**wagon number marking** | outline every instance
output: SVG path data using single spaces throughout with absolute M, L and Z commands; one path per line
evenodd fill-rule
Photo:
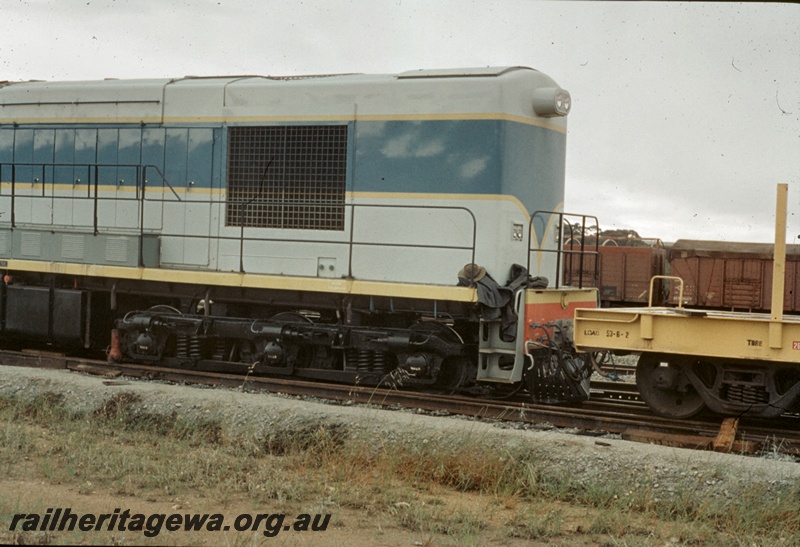
M 793 341 L 792 348 L 794 350 L 800 350 L 800 341 Z
M 609 338 L 629 338 L 629 334 L 630 335 L 629 331 L 611 330 L 606 330 L 606 337 Z

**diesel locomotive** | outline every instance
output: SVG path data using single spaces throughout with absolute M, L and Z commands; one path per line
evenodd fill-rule
M 253 75 L 94 82 L 0 82 L 0 266 L 4 275 L 0 296 L 0 339 L 7 348 L 45 341 L 55 347 L 107 352 L 111 360 L 313 378 L 352 383 L 457 390 L 487 394 L 527 393 L 533 402 L 575 402 L 587 398 L 590 362 L 573 350 L 573 310 L 597 306 L 597 289 L 560 286 L 566 131 L 571 96 L 544 73 L 521 66 L 456 70 L 423 70 L 383 75 L 344 74 L 283 77 Z

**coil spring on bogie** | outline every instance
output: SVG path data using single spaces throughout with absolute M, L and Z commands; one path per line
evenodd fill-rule
M 731 401 L 740 402 L 746 404 L 756 404 L 767 403 L 769 399 L 767 392 L 762 386 L 748 386 L 736 384 L 729 384 L 724 391 L 726 400 Z
M 372 365 L 374 370 L 382 373 L 385 369 L 386 358 L 386 354 L 383 352 L 374 352 Z
M 385 352 L 376 351 L 361 349 L 349 349 L 346 353 L 346 370 L 351 372 L 368 373 L 376 372 L 380 373 L 384 372 L 386 361 L 386 356 Z
M 188 358 L 189 356 L 188 350 L 189 342 L 189 335 L 176 335 L 176 348 L 175 352 L 177 358 Z
M 176 335 L 176 348 L 175 352 L 177 357 L 187 359 L 198 360 L 203 357 L 202 347 L 200 338 L 196 336 L 184 335 Z
M 200 338 L 196 336 L 189 336 L 189 357 L 194 360 L 195 359 L 202 359 L 202 350 Z
M 217 338 L 216 341 L 212 358 L 215 360 L 224 360 L 226 355 L 226 347 L 225 340 L 221 338 Z

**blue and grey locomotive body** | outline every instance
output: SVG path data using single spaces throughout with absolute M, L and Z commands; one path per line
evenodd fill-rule
M 338 378 L 361 374 L 379 378 L 399 368 L 423 384 L 441 381 L 518 383 L 536 351 L 566 351 L 567 339 L 555 343 L 551 321 L 569 318 L 572 299 L 593 305 L 593 292 L 558 289 L 563 317 L 539 310 L 535 295 L 548 292 L 540 285 L 501 298 L 520 319 L 512 341 L 503 339 L 479 310 L 483 284 L 496 279 L 501 286 L 516 263 L 534 275 L 559 280 L 556 250 L 563 197 L 568 94 L 546 75 L 528 68 L 504 68 L 416 71 L 392 75 L 329 75 L 298 77 L 190 77 L 166 80 L 0 83 L 0 263 L 6 272 L 2 292 L 3 335 L 7 341 L 37 339 L 104 348 L 115 326 L 114 357 L 145 361 L 259 363 L 269 372 Z M 465 263 L 473 274 L 456 286 Z

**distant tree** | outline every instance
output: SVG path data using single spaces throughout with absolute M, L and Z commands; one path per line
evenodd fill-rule
M 630 229 L 614 229 L 601 231 L 600 245 L 633 246 L 647 246 L 647 243 L 643 241 L 637 231 Z
M 641 237 L 635 230 L 625 229 L 616 229 L 612 230 L 603 230 L 600 236 L 608 238 L 630 239 L 632 238 L 641 239 Z
M 584 226 L 580 223 L 565 223 L 563 229 L 563 236 L 566 243 L 572 242 L 578 246 L 581 241 L 581 236 L 583 236 L 583 241 L 586 246 L 594 246 L 599 237 L 599 245 L 624 246 L 630 247 L 647 246 L 651 246 L 655 240 L 651 240 L 643 239 L 636 230 L 630 229 L 618 229 L 600 230 L 597 225 Z
M 584 227 L 581 223 L 565 223 L 563 229 L 564 241 L 568 243 L 570 242 L 574 242 L 574 244 L 580 244 L 582 235 L 585 246 L 586 245 L 594 245 L 597 237 L 600 232 L 598 225 L 588 225 Z

